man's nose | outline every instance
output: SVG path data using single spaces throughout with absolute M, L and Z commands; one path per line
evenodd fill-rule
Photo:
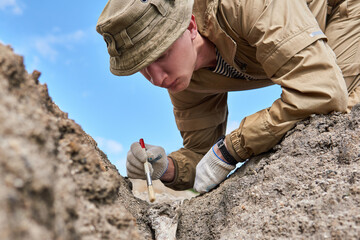
M 146 69 L 148 74 L 149 74 L 150 80 L 151 81 L 153 85 L 161 87 L 164 81 L 167 77 L 167 75 L 165 71 L 159 66 L 158 65 L 153 63 L 154 64 L 150 64 Z

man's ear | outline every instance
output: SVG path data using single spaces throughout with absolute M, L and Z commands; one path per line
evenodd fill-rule
M 191 17 L 190 23 L 188 27 L 189 32 L 190 31 L 191 38 L 193 41 L 196 37 L 198 33 L 197 29 L 196 20 L 195 22 L 195 17 L 193 14 Z

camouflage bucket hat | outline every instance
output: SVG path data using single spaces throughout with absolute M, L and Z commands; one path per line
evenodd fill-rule
M 119 76 L 130 75 L 139 71 L 154 61 L 182 35 L 189 25 L 191 17 L 193 4 L 193 0 L 109 0 L 99 18 L 97 24 L 96 29 L 103 37 L 107 45 L 108 52 L 110 56 L 110 71 L 114 74 Z

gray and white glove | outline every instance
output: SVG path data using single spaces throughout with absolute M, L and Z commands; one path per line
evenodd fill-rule
M 149 144 L 145 144 L 146 152 L 142 148 L 139 142 L 134 142 L 131 146 L 129 152 L 128 150 L 126 167 L 127 169 L 127 174 L 129 178 L 146 179 L 144 171 L 144 164 L 147 158 L 150 164 L 150 168 L 151 178 L 154 180 L 159 179 L 166 171 L 168 167 L 168 160 L 165 151 L 162 147 L 158 146 L 154 146 Z
M 195 179 L 194 188 L 197 192 L 202 193 L 208 192 L 222 182 L 233 169 L 235 169 L 236 165 L 232 165 L 224 161 L 216 155 L 214 149 L 215 144 L 199 162 L 196 167 L 196 174 Z

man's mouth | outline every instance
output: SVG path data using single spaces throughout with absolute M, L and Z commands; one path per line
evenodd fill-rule
M 171 90 L 172 89 L 177 85 L 178 79 L 175 79 L 171 84 L 165 87 L 166 89 L 170 89 Z

